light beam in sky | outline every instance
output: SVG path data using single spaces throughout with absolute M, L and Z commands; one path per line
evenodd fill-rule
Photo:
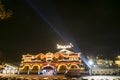
M 77 46 L 76 42 L 73 37 L 72 37 L 64 26 L 66 25 L 64 24 L 63 23 L 63 22 L 60 17 L 57 13 L 56 11 L 55 13 L 55 5 L 53 8 L 53 3 L 51 6 L 49 2 L 49 4 L 45 3 L 47 2 L 43 3 L 42 0 L 40 4 L 39 2 L 39 6 L 37 2 L 36 4 L 34 0 L 27 0 L 27 1 L 30 5 L 35 11 L 38 15 L 39 16 L 48 24 L 49 24 L 49 25 L 60 37 L 61 39 L 62 37 L 62 41 L 63 40 L 67 43 L 71 43 L 76 47 L 71 48 L 76 52 L 81 52 L 80 48 Z M 83 54 L 82 55 L 81 59 L 85 62 L 83 63 L 87 64 L 89 66 L 88 62 L 87 61 L 87 60 Z M 47 9 L 45 4 L 47 4 L 48 7 L 49 5 L 49 10 Z M 52 10 L 51 8 L 52 6 Z

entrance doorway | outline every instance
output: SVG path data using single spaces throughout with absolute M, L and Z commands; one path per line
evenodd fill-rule
M 56 70 L 54 66 L 43 66 L 41 72 L 43 75 L 52 75 L 56 74 Z

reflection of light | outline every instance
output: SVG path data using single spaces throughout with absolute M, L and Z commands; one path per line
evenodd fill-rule
M 46 70 L 42 70 L 43 75 L 45 72 L 46 74 Z

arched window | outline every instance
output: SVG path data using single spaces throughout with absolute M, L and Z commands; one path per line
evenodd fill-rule
M 25 66 L 23 70 L 24 71 L 28 71 L 29 70 L 29 66 Z
M 61 67 L 60 65 L 59 72 L 61 73 L 65 73 L 67 69 L 67 67 L 63 65 Z
M 32 69 L 32 71 L 38 71 L 39 70 L 38 66 L 34 66 Z

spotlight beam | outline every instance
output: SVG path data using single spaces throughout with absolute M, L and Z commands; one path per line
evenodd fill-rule
M 59 21 L 57 22 L 56 23 L 60 23 L 61 22 L 62 23 L 62 21 L 58 15 L 56 15 L 54 16 L 47 13 L 49 13 L 53 14 L 55 12 L 50 11 L 52 12 L 48 11 L 49 12 L 42 10 L 44 9 L 44 5 L 38 5 L 40 6 L 35 5 L 34 1 L 30 0 L 27 0 L 27 1 L 30 5 L 35 11 L 38 15 L 39 16 L 48 24 L 49 24 L 49 25 L 59 36 L 59 37 L 67 43 L 71 43 L 76 47 L 71 48 L 76 52 L 81 52 L 81 51 L 77 44 L 76 43 L 75 39 L 67 32 L 67 30 L 66 32 L 63 26 L 65 26 L 65 24 L 56 24 L 55 25 L 55 21 L 54 21 L 49 17 L 52 16 L 53 16 L 54 19 Z M 88 61 L 84 55 L 82 53 L 81 58 L 86 65 L 90 68 L 90 64 L 89 66 Z M 63 28 L 60 28 L 62 27 L 63 27 Z M 55 18 L 56 17 L 58 18 Z

